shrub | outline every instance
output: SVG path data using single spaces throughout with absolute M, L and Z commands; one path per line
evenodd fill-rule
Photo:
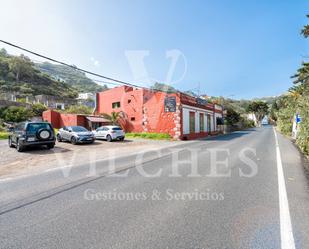
M 86 106 L 80 105 L 73 105 L 75 106 L 71 106 L 63 112 L 66 112 L 64 113 L 80 114 L 92 114 L 93 110 L 93 109 Z
M 169 134 L 165 133 L 151 133 L 143 132 L 141 133 L 126 133 L 126 137 L 137 138 L 151 139 L 158 140 L 169 140 L 171 138 Z
M 0 132 L 0 139 L 7 139 L 8 137 L 8 133 L 6 132 Z
M 11 122 L 18 122 L 25 121 L 31 117 L 33 116 L 33 114 L 31 110 L 24 107 L 11 106 L 7 108 L 2 112 L 2 117 L 4 121 Z
M 42 113 L 47 110 L 47 107 L 42 104 L 38 103 L 34 104 L 32 106 L 32 111 L 34 116 L 42 116 Z

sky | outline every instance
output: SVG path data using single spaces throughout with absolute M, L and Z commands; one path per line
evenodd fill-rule
M 19 0 L 0 0 L 1 11 L 0 20 L 0 39 L 7 41 L 48 56 L 106 76 L 143 86 L 149 86 L 156 82 L 167 83 L 183 91 L 190 90 L 206 95 L 249 99 L 254 97 L 275 96 L 285 92 L 292 84 L 291 77 L 303 61 L 309 60 L 309 41 L 300 36 L 300 30 L 308 21 L 305 14 L 309 14 L 309 1 L 305 0 L 194 0 L 190 1 L 180 0 L 65 0 Z M 18 54 L 23 53 L 0 43 L 0 48 L 4 47 L 9 53 Z M 38 61 L 43 59 L 25 54 Z

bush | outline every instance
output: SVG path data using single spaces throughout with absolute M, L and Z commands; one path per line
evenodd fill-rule
M 4 121 L 11 122 L 18 122 L 25 121 L 31 117 L 33 116 L 33 114 L 31 110 L 24 107 L 10 106 L 2 111 L 2 115 L 1 117 Z
M 247 128 L 251 128 L 255 127 L 255 123 L 254 121 L 249 119 L 245 117 L 241 117 L 240 122 L 242 126 L 242 127 L 246 129 Z
M 8 137 L 8 133 L 6 132 L 0 132 L 0 140 L 3 139 L 7 139 Z
M 92 114 L 93 110 L 93 109 L 86 106 L 80 105 L 73 105 L 75 106 L 71 106 L 63 112 L 66 112 L 64 113 L 80 114 Z
M 144 132 L 140 133 L 126 133 L 126 137 L 130 138 L 142 138 L 146 139 L 163 140 L 167 140 L 171 139 L 170 135 L 166 133 L 149 133 Z
M 34 104 L 32 106 L 32 112 L 34 116 L 42 116 L 42 113 L 47 110 L 47 107 L 42 104 L 38 103 Z

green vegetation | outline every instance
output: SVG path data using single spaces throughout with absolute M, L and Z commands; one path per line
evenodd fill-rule
M 253 113 L 255 116 L 257 120 L 258 125 L 260 126 L 261 124 L 262 119 L 268 114 L 269 110 L 268 104 L 262 101 L 253 101 L 248 105 L 247 110 L 248 113 Z
M 11 106 L 9 107 L 0 109 L 0 118 L 7 122 L 19 122 L 24 121 L 32 117 L 33 115 L 33 114 L 32 110 L 24 107 Z
M 43 94 L 50 95 L 67 98 L 73 98 L 77 97 L 77 90 L 69 85 L 63 82 L 59 82 L 52 79 L 46 74 L 41 72 L 35 68 L 33 62 L 27 57 L 23 55 L 17 56 L 13 56 L 8 54 L 4 49 L 0 49 L 0 93 L 13 92 L 18 92 L 22 98 L 23 97 Z
M 83 105 L 73 105 L 75 106 L 71 106 L 67 109 L 63 111 L 64 113 L 81 114 L 92 114 L 93 110 L 94 109 Z
M 178 90 L 171 86 L 166 84 L 161 83 L 157 83 L 157 81 L 152 87 L 151 85 L 150 89 L 160 91 L 171 93 L 174 93 L 178 91 Z
M 39 63 L 35 64 L 35 67 L 42 72 L 47 74 L 54 79 L 60 82 L 65 82 L 70 85 L 72 86 L 80 92 L 98 92 L 103 91 L 108 89 L 109 88 L 105 85 L 102 86 L 97 84 L 92 80 L 88 78 L 85 74 L 72 68 L 62 65 L 53 64 L 46 62 L 42 63 Z
M 103 113 L 102 116 L 110 121 L 112 121 L 110 122 L 114 125 L 117 125 L 118 124 L 118 120 L 121 118 L 123 113 L 121 112 L 112 112 L 111 114 Z
M 309 62 L 303 62 L 301 68 L 297 72 L 292 78 L 294 78 L 294 86 L 290 88 L 287 94 L 281 96 L 274 101 L 271 108 L 270 116 L 277 125 L 277 127 L 283 134 L 291 136 L 292 131 L 292 123 L 294 119 L 296 114 L 301 114 L 302 120 L 297 136 L 296 142 L 304 153 L 309 154 L 309 90 Z M 301 32 L 306 39 L 309 35 L 309 25 L 306 25 Z
M 32 105 L 32 110 L 33 116 L 42 116 L 42 113 L 47 110 L 47 107 L 42 104 L 38 103 Z
M 149 133 L 143 132 L 141 133 L 126 133 L 126 138 L 141 138 L 145 139 L 162 140 L 167 140 L 171 139 L 170 135 L 165 133 Z
M 0 132 L 0 140 L 7 139 L 8 137 L 8 133 L 6 132 Z

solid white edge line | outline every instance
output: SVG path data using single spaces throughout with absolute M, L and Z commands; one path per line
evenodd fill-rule
M 283 169 L 280 150 L 279 145 L 278 138 L 274 127 L 273 129 L 275 137 L 276 147 L 277 168 L 278 182 L 279 205 L 280 217 L 280 225 L 281 245 L 281 249 L 295 249 L 295 245 L 291 220 L 287 195 L 286 186 Z

